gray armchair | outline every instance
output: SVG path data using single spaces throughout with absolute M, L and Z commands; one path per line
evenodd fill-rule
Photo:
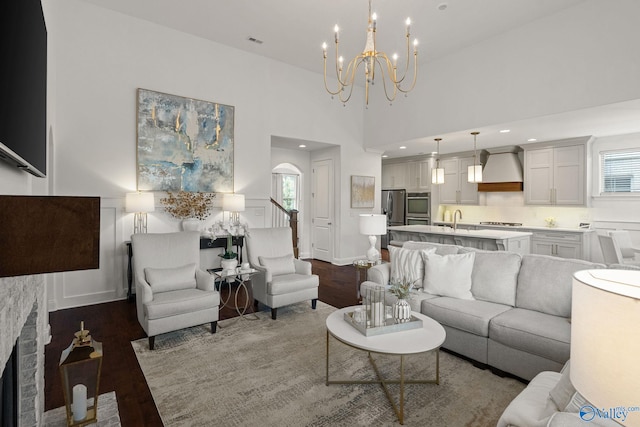
M 256 304 L 261 303 L 271 308 L 272 320 L 277 318 L 277 308 L 307 300 L 311 300 L 312 308 L 315 309 L 318 296 L 319 277 L 311 273 L 311 263 L 294 258 L 293 254 L 292 233 L 290 227 L 280 228 L 252 228 L 246 232 L 245 237 L 248 258 L 252 267 L 261 272 L 252 278 L 253 295 Z
M 199 232 L 185 232 L 158 234 L 135 234 L 131 237 L 133 254 L 134 278 L 136 289 L 136 300 L 138 320 L 149 338 L 149 348 L 153 350 L 156 335 L 211 322 L 211 332 L 215 334 L 219 317 L 220 295 L 215 289 L 214 278 L 208 273 L 200 269 L 200 259 Z

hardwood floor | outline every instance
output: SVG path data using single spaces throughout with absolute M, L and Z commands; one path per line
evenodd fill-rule
M 85 327 L 97 341 L 102 342 L 104 354 L 100 387 L 100 393 L 116 391 L 122 426 L 163 426 L 150 392 L 138 363 L 130 342 L 146 336 L 137 319 L 135 302 L 119 301 L 114 302 L 51 312 L 49 318 L 52 336 L 52 342 L 45 347 L 45 410 L 64 406 L 58 365 L 61 352 L 70 345 L 73 335 L 79 328 L 81 320 L 85 322 Z M 312 271 L 320 277 L 319 299 L 323 302 L 339 308 L 357 304 L 355 267 L 349 266 L 338 267 L 322 261 L 312 261 Z M 237 314 L 233 308 L 223 308 L 220 312 L 220 320 L 232 317 Z M 388 259 L 387 251 L 383 251 L 383 259 Z M 262 304 L 260 310 L 269 311 Z M 223 299 L 227 291 L 223 289 Z M 254 309 L 251 303 L 249 310 Z

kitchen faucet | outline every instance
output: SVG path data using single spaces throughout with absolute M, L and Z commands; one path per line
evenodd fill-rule
M 461 220 L 462 218 L 462 213 L 460 209 L 458 209 L 454 212 L 453 219 L 453 230 L 455 231 L 457 228 L 457 214 L 459 214 Z

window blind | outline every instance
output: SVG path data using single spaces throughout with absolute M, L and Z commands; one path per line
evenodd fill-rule
M 640 192 L 640 149 L 617 151 L 605 152 L 601 153 L 601 193 L 627 193 Z

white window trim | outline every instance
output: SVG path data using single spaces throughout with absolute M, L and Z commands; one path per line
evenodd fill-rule
M 590 198 L 604 200 L 640 200 L 640 192 L 632 193 L 601 193 L 601 157 L 603 153 L 618 151 L 640 150 L 640 134 L 628 134 L 613 137 L 603 138 L 607 141 L 597 140 L 592 147 L 592 194 Z

